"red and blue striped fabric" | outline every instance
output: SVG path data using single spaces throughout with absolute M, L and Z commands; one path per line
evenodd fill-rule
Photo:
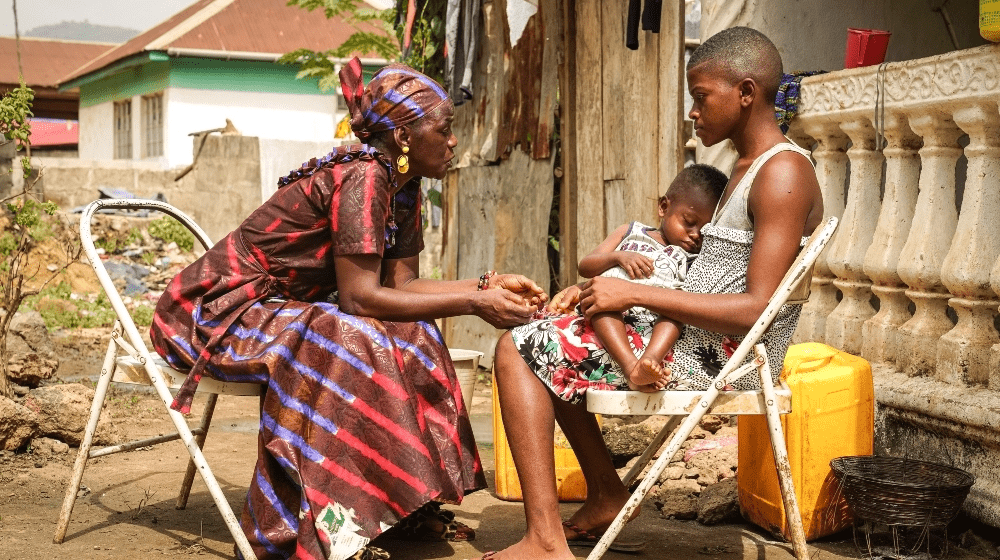
M 466 493 L 486 485 L 454 370 L 439 331 L 432 322 L 394 323 L 344 314 L 329 296 L 337 289 L 333 255 L 378 253 L 385 259 L 412 257 L 422 249 L 418 182 L 410 182 L 395 195 L 395 220 L 399 226 L 395 245 L 386 248 L 385 237 L 392 171 L 379 153 L 360 146 L 336 151 L 323 160 L 312 160 L 299 178 L 280 189 L 236 230 L 172 280 L 158 304 L 151 335 L 156 350 L 176 368 L 192 370 L 173 406 L 181 411 L 189 410 L 197 382 L 203 374 L 222 380 L 267 384 L 261 412 L 258 460 L 240 521 L 259 558 L 344 558 L 429 500 L 458 504 Z

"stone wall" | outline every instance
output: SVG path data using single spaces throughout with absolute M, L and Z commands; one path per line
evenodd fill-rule
M 163 170 L 157 163 L 127 160 L 92 161 L 73 158 L 33 158 L 34 164 L 42 171 L 36 187 L 46 199 L 55 202 L 65 210 L 85 205 L 100 197 L 99 188 L 123 189 L 142 198 L 154 198 L 161 193 L 168 202 L 191 216 L 215 242 L 234 229 L 261 203 L 261 164 L 258 138 L 233 135 L 209 135 L 193 169 L 177 181 L 180 169 Z M 19 176 L 14 174 L 14 189 L 19 188 L 22 183 Z
M 261 170 L 258 138 L 253 137 L 210 135 L 206 142 L 191 174 L 193 185 L 175 202 L 179 208 L 193 217 L 213 241 L 218 241 L 234 229 L 261 204 Z

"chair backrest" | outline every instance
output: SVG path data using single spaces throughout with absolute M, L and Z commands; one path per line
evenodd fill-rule
M 740 365 L 749 354 L 753 347 L 767 330 L 783 305 L 787 304 L 790 296 L 802 282 L 808 282 L 811 278 L 810 272 L 816 260 L 832 236 L 838 224 L 837 217 L 829 217 L 813 232 L 772 295 L 765 309 L 729 359 L 716 379 L 721 380 Z
M 147 348 L 118 291 L 97 252 L 91 233 L 91 224 L 93 216 L 99 211 L 106 208 L 155 210 L 171 216 L 192 232 L 206 250 L 211 247 L 212 243 L 207 235 L 192 219 L 176 208 L 162 201 L 142 199 L 99 199 L 86 206 L 81 214 L 80 225 L 81 245 L 123 329 L 125 335 L 135 352 L 134 358 L 144 364 L 154 358 Z
M 812 274 L 816 260 L 837 227 L 838 221 L 837 217 L 829 217 L 819 225 L 808 239 L 784 277 L 782 283 L 790 278 L 794 277 L 792 288 L 785 302 L 786 304 L 799 303 L 804 303 L 809 299 Z M 818 248 L 812 255 L 808 254 L 810 246 L 819 244 Z M 808 258 L 809 261 L 801 272 L 799 265 Z M 779 282 L 779 289 L 772 295 L 772 299 L 778 295 L 782 284 Z M 830 227 L 829 236 L 825 236 L 825 229 Z M 826 237 L 820 242 L 820 237 Z

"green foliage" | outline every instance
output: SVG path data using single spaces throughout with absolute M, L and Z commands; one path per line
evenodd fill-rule
M 424 73 L 438 81 L 443 82 L 445 33 L 444 24 L 446 9 L 446 0 L 427 0 L 422 4 L 420 12 L 415 15 L 411 35 L 411 44 L 406 53 L 400 53 L 405 31 L 405 21 L 397 16 L 397 9 L 379 11 L 362 7 L 360 0 L 288 0 L 288 5 L 295 5 L 310 11 L 321 8 L 327 18 L 341 17 L 357 30 L 338 48 L 318 52 L 307 49 L 298 49 L 281 57 L 278 63 L 299 65 L 298 78 L 316 78 L 321 91 L 328 91 L 337 87 L 339 83 L 335 65 L 331 58 L 347 58 L 355 54 L 362 55 L 371 53 L 390 61 L 398 60 Z M 369 25 L 385 32 L 368 31 Z
M 33 243 L 52 235 L 52 229 L 49 223 L 43 219 L 43 215 L 52 215 L 57 210 L 57 206 L 51 202 L 42 203 L 30 198 L 6 203 L 5 207 L 10 214 L 13 223 L 20 227 L 15 231 L 6 231 L 0 235 L 0 272 L 7 272 L 20 263 L 21 259 L 19 249 L 24 250 Z M 0 294 L 6 295 L 6 283 L 0 286 Z
M 175 242 L 179 248 L 185 251 L 189 251 L 193 250 L 195 238 L 193 234 L 184 226 L 172 217 L 165 216 L 151 222 L 148 227 L 148 231 L 151 236 L 167 243 Z
M 53 215 L 58 208 L 56 204 L 52 202 L 39 202 L 33 199 L 29 198 L 25 200 L 7 203 L 6 207 L 10 213 L 14 215 L 14 222 L 18 225 L 30 231 L 42 225 L 42 214 Z
M 0 255 L 5 256 L 5 257 L 11 254 L 17 247 L 17 241 L 13 234 L 9 232 L 4 232 L 0 237 Z
M 426 0 L 422 6 L 420 12 L 416 14 L 411 32 L 411 45 L 402 58 L 403 63 L 426 74 L 439 82 L 443 82 L 444 70 L 444 52 L 445 36 L 444 21 L 447 6 L 445 0 Z M 405 26 L 401 24 L 396 27 L 395 32 L 400 45 L 403 44 Z
M 154 312 L 155 311 L 154 307 L 143 304 L 137 306 L 131 310 L 130 315 L 137 326 L 149 326 L 152 324 Z
M 140 257 L 144 263 L 148 266 L 152 266 L 157 262 L 157 257 L 155 253 L 149 252 L 148 251 L 142 253 Z
M 284 64 L 297 64 L 300 69 L 296 78 L 317 78 L 319 90 L 326 92 L 337 87 L 339 83 L 335 63 L 330 59 L 337 58 L 341 59 L 356 55 L 367 55 L 373 53 L 379 57 L 389 60 L 393 60 L 399 57 L 399 49 L 394 37 L 393 28 L 394 10 L 377 11 L 373 9 L 360 7 L 361 2 L 357 0 L 288 0 L 288 6 L 296 5 L 311 12 L 318 8 L 322 8 L 326 18 L 339 17 L 354 27 L 355 31 L 343 44 L 336 48 L 318 52 L 307 49 L 298 49 L 282 56 L 277 62 Z
M 25 298 L 21 305 L 20 310 L 32 309 L 40 313 L 48 328 L 76 329 L 81 328 L 108 327 L 112 325 L 116 317 L 110 303 L 104 294 L 100 294 L 94 302 L 71 298 L 71 289 L 68 283 L 62 282 L 45 288 L 39 294 Z
M 110 231 L 106 233 L 106 237 L 94 240 L 95 247 L 104 250 L 106 254 L 116 254 L 122 252 L 128 247 L 133 244 L 141 243 L 143 239 L 141 230 L 137 228 L 131 228 L 123 235 Z
M 31 108 L 34 97 L 33 89 L 28 88 L 22 78 L 19 86 L 0 98 L 0 134 L 8 141 L 16 141 L 19 149 L 30 144 L 30 124 L 27 120 L 33 116 Z M 31 171 L 31 166 L 29 158 L 21 157 L 21 164 L 23 176 L 29 178 Z

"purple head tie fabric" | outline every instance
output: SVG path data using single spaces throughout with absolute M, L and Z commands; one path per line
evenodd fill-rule
M 362 68 L 359 58 L 355 57 L 340 70 L 340 78 L 343 94 L 351 116 L 351 127 L 356 136 L 364 142 L 374 133 L 397 128 L 422 117 L 448 99 L 448 95 L 438 83 L 429 77 L 402 64 L 391 64 L 378 71 L 366 87 L 363 83 Z

